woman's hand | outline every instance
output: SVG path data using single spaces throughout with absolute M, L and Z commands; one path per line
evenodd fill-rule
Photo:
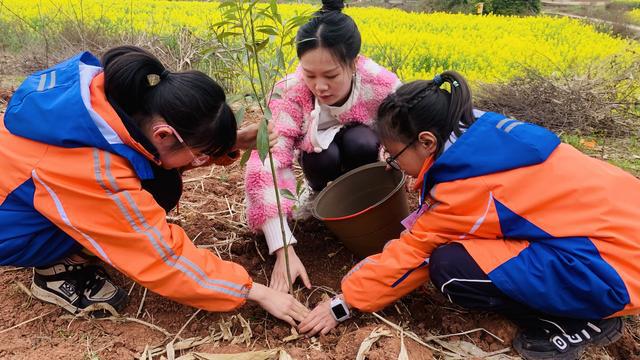
M 273 289 L 286 293 L 289 289 L 287 277 L 284 247 L 275 251 L 275 253 L 277 258 L 272 272 L 270 286 Z M 292 284 L 296 280 L 299 275 L 305 286 L 309 289 L 311 288 L 311 284 L 304 266 L 295 252 L 293 246 L 289 245 L 288 248 L 288 253 L 291 277 Z
M 256 149 L 256 144 L 259 126 L 259 123 L 252 123 L 238 130 L 237 134 L 237 138 L 235 148 L 243 150 L 251 150 Z M 269 146 L 272 147 L 276 145 L 278 140 L 278 135 L 274 128 L 273 122 L 270 122 L 268 126 L 269 138 Z
M 255 301 L 268 312 L 275 317 L 288 323 L 292 326 L 296 327 L 296 322 L 300 322 L 309 314 L 309 310 L 291 295 L 271 289 L 261 284 L 254 283 L 249 293 L 248 298 L 250 300 Z
M 333 316 L 331 309 L 331 299 L 319 303 L 300 324 L 298 328 L 300 332 L 305 334 L 308 336 L 313 336 L 318 333 L 324 335 L 337 326 L 338 323 Z M 342 295 L 338 296 L 342 298 Z

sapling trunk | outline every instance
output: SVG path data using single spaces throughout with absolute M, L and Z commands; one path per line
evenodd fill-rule
M 269 143 L 268 126 L 271 119 L 271 113 L 268 108 L 275 80 L 286 72 L 284 57 L 279 55 L 277 63 L 268 67 L 264 65 L 268 62 L 261 57 L 260 51 L 265 49 L 270 40 L 274 40 L 277 54 L 283 54 L 282 48 L 287 45 L 292 45 L 293 32 L 298 26 L 307 21 L 309 17 L 304 15 L 298 15 L 284 21 L 279 13 L 276 0 L 269 1 L 266 7 L 259 7 L 259 0 L 231 0 L 223 2 L 220 6 L 225 9 L 222 15 L 223 20 L 214 26 L 216 37 L 220 46 L 229 54 L 231 59 L 245 76 L 249 82 L 251 89 L 263 115 L 258 131 L 257 146 L 258 153 L 263 166 L 268 156 L 273 181 L 284 252 L 289 292 L 293 295 L 293 285 L 291 276 L 288 250 L 289 246 L 285 228 L 285 216 L 283 212 L 275 165 Z M 248 161 L 248 154 L 244 155 L 241 163 Z M 255 85 L 256 80 L 259 84 L 259 88 Z M 256 37 L 259 31 L 261 38 Z M 270 67 L 272 72 L 268 73 Z

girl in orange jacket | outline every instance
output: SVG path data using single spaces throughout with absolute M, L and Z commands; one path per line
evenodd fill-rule
M 247 299 L 256 301 L 273 315 L 292 324 L 306 313 L 306 309 L 291 296 L 254 283 L 241 265 L 222 260 L 209 251 L 197 248 L 178 225 L 166 223 L 166 212 L 175 206 L 181 194 L 182 184 L 178 169 L 233 161 L 236 138 L 236 121 L 221 87 L 209 77 L 198 71 L 171 73 L 154 56 L 139 48 L 124 45 L 107 51 L 100 61 L 87 51 L 51 68 L 29 76 L 14 94 L 0 123 L 0 219 L 0 265 L 35 267 L 31 291 L 37 298 L 57 304 L 74 313 L 94 304 L 107 304 L 118 310 L 124 307 L 127 297 L 125 292 L 111 282 L 102 267 L 88 263 L 80 251 L 85 249 L 150 290 L 184 304 L 212 311 L 229 311 L 241 306 Z M 244 143 L 251 143 L 251 135 L 241 134 Z
M 300 325 L 300 331 L 310 333 L 327 332 L 352 309 L 376 312 L 430 280 L 452 302 L 468 308 L 502 312 L 522 328 L 514 341 L 514 348 L 526 359 L 577 359 L 587 344 L 607 345 L 621 337 L 623 325 L 620 316 L 640 312 L 640 192 L 640 180 L 608 163 L 586 156 L 567 144 L 562 144 L 556 135 L 541 127 L 509 118 L 503 115 L 473 110 L 470 91 L 465 80 L 456 72 L 446 72 L 429 81 L 416 81 L 403 86 L 385 99 L 378 110 L 377 131 L 388 154 L 388 165 L 416 178 L 421 194 L 419 209 L 404 221 L 406 229 L 398 239 L 390 241 L 381 253 L 368 257 L 355 266 L 343 279 L 341 296 L 317 306 Z M 450 92 L 440 87 L 446 82 L 451 87 Z

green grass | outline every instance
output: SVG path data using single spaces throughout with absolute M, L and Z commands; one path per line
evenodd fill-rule
M 640 178 L 640 138 L 637 136 L 632 136 L 627 138 L 619 139 L 606 138 L 594 136 L 590 137 L 579 136 L 570 134 L 563 134 L 561 137 L 562 141 L 571 145 L 586 154 L 596 158 L 604 160 Z

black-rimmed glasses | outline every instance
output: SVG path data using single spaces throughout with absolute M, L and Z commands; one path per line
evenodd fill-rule
M 385 160 L 388 165 L 392 168 L 399 171 L 401 170 L 400 166 L 397 162 L 397 160 L 402 154 L 404 152 L 415 143 L 417 139 L 414 139 L 395 155 L 393 156 L 389 155 Z

